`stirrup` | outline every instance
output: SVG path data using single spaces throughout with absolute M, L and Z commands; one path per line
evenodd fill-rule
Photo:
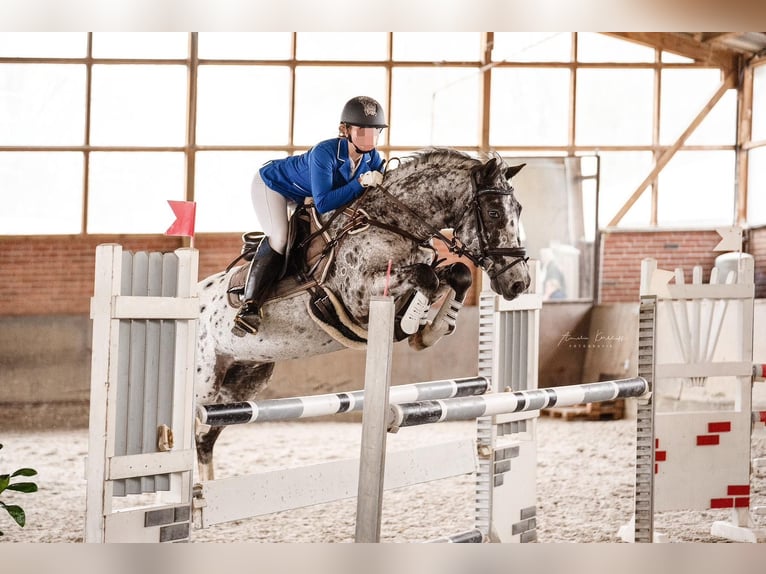
M 234 324 L 232 328 L 232 332 L 235 336 L 242 337 L 248 334 L 252 335 L 257 334 L 260 326 L 261 319 L 260 312 L 250 314 L 237 314 L 234 319 Z

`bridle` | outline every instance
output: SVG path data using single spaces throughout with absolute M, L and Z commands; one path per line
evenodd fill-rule
M 505 189 L 493 188 L 479 189 L 477 180 L 478 168 L 474 168 L 471 179 L 472 185 L 472 199 L 459 221 L 464 221 L 468 211 L 472 209 L 477 223 L 477 232 L 479 244 L 478 253 L 471 252 L 463 245 L 457 246 L 453 252 L 466 257 L 476 265 L 482 267 L 493 280 L 518 264 L 527 262 L 526 250 L 523 246 L 513 247 L 491 247 L 488 238 L 488 228 L 483 215 L 482 200 L 496 196 L 506 196 L 513 195 L 513 188 Z M 494 263 L 491 258 L 492 256 L 509 257 L 515 258 L 513 260 L 498 270 L 494 269 Z M 490 210 L 490 214 L 494 211 Z
M 426 246 L 432 237 L 441 240 L 450 252 L 468 259 L 477 266 L 483 268 L 492 281 L 518 264 L 527 262 L 526 250 L 523 246 L 513 247 L 490 247 L 488 228 L 483 216 L 482 201 L 493 196 L 507 196 L 513 194 L 513 188 L 507 189 L 492 188 L 480 189 L 477 182 L 479 165 L 471 171 L 472 196 L 466 209 L 458 219 L 459 223 L 465 221 L 469 211 L 472 210 L 477 223 L 478 250 L 469 249 L 455 234 L 449 239 L 438 229 L 428 222 L 420 215 L 389 192 L 384 184 L 373 188 L 369 188 L 352 204 L 351 209 L 366 195 L 369 190 L 374 189 L 374 193 L 384 193 L 397 205 L 429 230 L 427 237 L 420 236 L 399 226 L 373 219 L 355 210 L 356 225 L 370 225 L 388 230 Z M 495 265 L 491 258 L 492 256 L 509 257 L 514 259 L 498 270 L 494 269 Z

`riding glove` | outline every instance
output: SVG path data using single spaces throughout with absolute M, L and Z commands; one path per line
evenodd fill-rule
M 364 173 L 359 177 L 359 181 L 363 187 L 376 186 L 381 184 L 383 180 L 383 174 L 378 171 L 369 171 Z

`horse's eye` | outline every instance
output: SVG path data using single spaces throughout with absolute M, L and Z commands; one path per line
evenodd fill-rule
M 488 216 L 491 218 L 499 218 L 500 216 L 500 212 L 497 210 L 492 209 L 494 210 L 488 210 Z

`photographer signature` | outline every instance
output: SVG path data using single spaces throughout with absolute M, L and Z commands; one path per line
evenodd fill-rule
M 625 337 L 604 334 L 602 330 L 597 330 L 592 343 L 588 335 L 573 335 L 570 330 L 564 333 L 559 340 L 558 347 L 565 343 L 570 346 L 579 347 L 610 347 L 615 343 L 622 343 Z

